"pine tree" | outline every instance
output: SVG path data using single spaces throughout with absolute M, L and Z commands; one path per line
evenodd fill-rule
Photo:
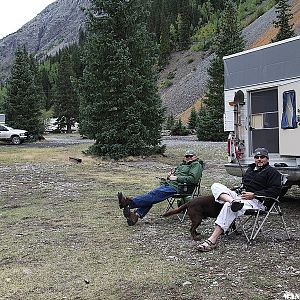
M 175 123 L 175 119 L 173 114 L 172 114 L 168 116 L 167 119 L 166 124 L 166 128 L 167 130 L 171 130 Z
M 151 6 L 149 22 L 149 31 L 154 33 L 157 39 L 157 41 L 158 43 L 160 39 L 161 29 L 161 22 L 162 18 L 161 17 L 162 1 L 165 1 L 163 0 L 153 0 Z
M 225 9 L 223 13 L 215 44 L 215 56 L 211 62 L 208 71 L 209 78 L 208 83 L 208 91 L 204 100 L 204 104 L 206 105 L 205 116 L 199 116 L 199 121 L 198 130 L 206 130 L 212 141 L 217 137 L 221 140 L 225 139 L 226 135 L 223 129 L 224 96 L 224 73 L 223 56 L 229 55 L 243 50 L 245 43 L 241 35 L 241 31 L 238 24 L 236 6 L 232 0 L 228 0 L 225 4 Z M 211 119 L 210 126 L 207 127 L 204 119 L 207 115 Z
M 74 80 L 75 74 L 72 68 L 71 61 L 69 53 L 66 50 L 62 52 L 61 59 L 58 69 L 58 74 L 56 86 L 56 95 L 54 103 L 54 107 L 55 115 L 58 119 L 59 126 L 62 127 L 67 126 L 67 132 L 71 132 L 71 128 L 75 121 L 78 120 L 79 110 L 79 104 L 78 97 L 74 89 L 74 85 L 72 83 L 72 77 Z
M 171 129 L 171 135 L 174 135 L 185 136 L 189 134 L 189 131 L 187 129 L 182 123 L 181 119 L 180 119 L 176 121 L 174 125 Z
M 152 37 L 147 30 L 147 9 L 144 0 L 91 0 L 91 5 L 88 11 L 87 26 L 87 39 L 84 54 L 84 58 L 86 66 L 79 87 L 81 107 L 80 130 L 86 136 L 97 141 L 89 150 L 90 153 L 102 156 L 108 155 L 114 158 L 118 158 L 130 155 L 140 155 L 150 153 L 158 148 L 163 117 L 163 111 L 157 89 L 157 78 L 154 67 L 157 61 L 157 48 Z
M 45 68 L 43 67 L 39 70 L 41 81 L 42 86 L 45 97 L 45 110 L 49 110 L 52 107 L 53 103 L 52 87 L 53 85 L 51 81 L 49 75 L 49 71 Z
M 37 138 L 42 133 L 43 129 L 43 124 L 42 124 L 40 107 L 41 101 L 39 100 L 43 97 L 40 93 L 40 87 L 36 84 L 38 75 L 35 68 L 32 67 L 32 61 L 25 47 L 17 47 L 15 55 L 15 60 L 12 67 L 11 74 L 8 80 L 7 89 L 7 93 L 4 104 L 6 116 L 7 124 L 13 127 L 24 129 Z
M 181 5 L 180 9 L 179 9 L 177 29 L 178 31 L 178 46 L 179 50 L 184 50 L 188 49 L 189 46 L 191 41 L 190 42 L 191 32 L 191 23 L 190 6 L 188 2 L 189 1 L 184 0 Z
M 195 129 L 197 124 L 198 115 L 196 109 L 193 107 L 191 111 L 190 118 L 189 116 L 188 128 L 191 129 Z
M 42 80 L 41 75 L 38 68 L 38 64 L 36 60 L 32 54 L 29 54 L 28 58 L 29 56 L 30 67 L 32 71 L 34 78 L 35 84 L 37 91 L 38 96 L 39 94 L 39 105 L 40 109 L 41 109 L 45 108 L 46 102 L 46 98 L 45 94 L 43 90 Z
M 295 33 L 293 28 L 293 24 L 290 24 L 291 21 L 293 17 L 293 15 L 290 11 L 290 7 L 288 1 L 289 0 L 279 0 L 277 4 L 276 5 L 276 19 L 273 23 L 274 27 L 278 29 L 278 32 L 276 36 L 272 41 L 273 42 L 274 42 L 286 39 L 295 36 Z
M 220 141 L 224 140 L 225 134 L 224 136 L 223 125 L 223 115 L 220 115 L 218 111 L 217 111 L 213 108 L 208 108 L 202 107 L 199 112 L 199 116 L 198 116 L 201 121 L 197 123 L 196 129 L 197 135 L 198 140 L 205 141 Z M 209 130 L 212 128 L 214 130 Z
M 158 65 L 163 67 L 168 63 L 169 57 L 171 53 L 171 48 L 169 23 L 168 20 L 165 19 L 161 21 L 162 26 L 161 30 L 162 28 L 160 39 L 160 44 L 159 48 L 160 52 Z
M 0 113 L 4 113 L 4 101 L 6 93 L 6 88 L 5 86 L 1 84 L 0 87 Z

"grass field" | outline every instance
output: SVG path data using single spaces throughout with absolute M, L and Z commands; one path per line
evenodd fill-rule
M 250 247 L 241 235 L 221 238 L 217 249 L 209 253 L 200 253 L 195 250 L 196 242 L 191 240 L 188 220 L 181 224 L 175 216 L 165 219 L 160 216 L 166 206 L 164 202 L 154 206 L 148 215 L 132 227 L 128 227 L 117 202 L 116 193 L 122 190 L 127 196 L 144 192 L 158 185 L 157 177 L 165 176 L 174 163 L 180 161 L 185 149 L 190 146 L 195 147 L 206 164 L 201 187 L 202 194 L 209 194 L 211 184 L 216 181 L 232 185 L 238 183 L 238 179 L 227 175 L 223 167 L 226 157 L 226 143 L 182 142 L 168 143 L 166 156 L 130 158 L 122 161 L 107 161 L 82 155 L 88 145 L 68 145 L 52 148 L 6 146 L 0 145 L 0 300 L 29 299 L 129 299 L 236 299 L 284 299 L 284 292 L 300 293 L 300 268 L 299 255 L 300 245 L 299 220 L 300 212 L 299 189 L 293 190 L 283 204 L 286 220 L 292 239 L 287 242 L 278 225 L 273 221 L 269 231 Z M 206 239 L 213 228 L 213 220 L 206 220 L 198 229 Z M 75 163 L 69 160 L 69 156 L 82 158 L 82 163 Z

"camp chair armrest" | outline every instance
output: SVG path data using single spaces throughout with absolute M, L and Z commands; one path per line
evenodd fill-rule
M 181 198 L 193 195 L 191 194 L 184 194 L 178 193 L 171 196 L 174 198 Z
M 274 202 L 279 203 L 279 202 L 278 198 L 276 198 L 268 196 L 263 196 L 255 195 L 255 198 L 263 202 L 264 202 L 268 200 L 270 200 Z
M 178 183 L 178 187 L 177 190 L 178 190 L 177 194 L 190 195 L 192 195 L 197 185 L 193 184 L 182 183 Z

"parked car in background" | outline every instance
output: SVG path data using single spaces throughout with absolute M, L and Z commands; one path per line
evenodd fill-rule
M 20 144 L 29 138 L 29 133 L 25 130 L 18 129 L 14 129 L 4 124 L 0 124 L 0 141 L 6 141 L 10 142 L 15 145 L 19 145 Z
M 47 120 L 45 126 L 45 132 L 52 133 L 64 133 L 67 131 L 67 127 L 63 125 L 60 125 L 57 118 L 51 118 Z M 73 132 L 78 131 L 78 123 L 76 122 L 75 121 L 71 128 L 72 133 Z

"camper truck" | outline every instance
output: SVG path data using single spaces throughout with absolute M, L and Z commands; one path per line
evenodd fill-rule
M 270 165 L 276 167 L 280 173 L 288 174 L 287 188 L 296 185 L 300 186 L 300 49 L 300 36 L 288 39 L 224 57 L 224 99 L 225 103 L 224 114 L 224 130 L 229 133 L 228 142 L 228 163 L 224 166 L 229 174 L 237 176 L 242 176 L 248 165 L 253 162 L 253 151 L 259 147 L 266 147 L 269 151 Z

